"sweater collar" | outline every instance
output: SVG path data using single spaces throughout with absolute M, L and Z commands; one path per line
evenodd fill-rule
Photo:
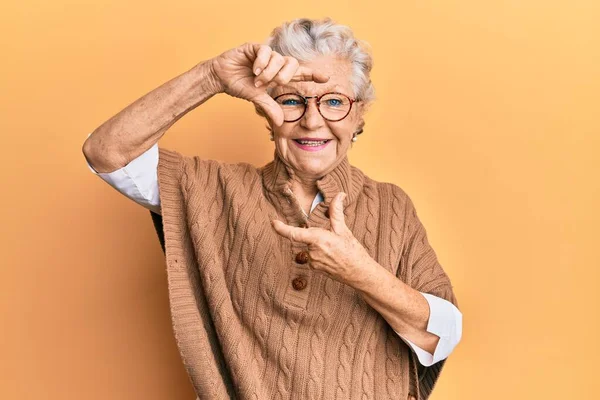
M 316 184 L 323 197 L 324 208 L 328 208 L 331 201 L 337 193 L 344 192 L 348 195 L 344 201 L 344 208 L 351 204 L 356 200 L 362 189 L 365 177 L 361 170 L 351 165 L 346 154 L 335 168 L 317 180 Z M 292 182 L 296 173 L 293 168 L 286 164 L 275 148 L 273 161 L 262 167 L 262 177 L 265 188 L 272 194 L 278 197 L 287 199 L 288 200 L 280 203 L 285 209 L 283 213 L 288 214 L 292 212 L 297 215 L 300 222 L 306 222 L 306 217 L 301 215 L 302 211 L 292 191 Z M 317 216 L 321 214 L 319 207 L 314 209 Z

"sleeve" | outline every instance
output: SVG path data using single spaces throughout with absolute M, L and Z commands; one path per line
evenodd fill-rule
M 410 346 L 418 358 L 421 365 L 428 367 L 448 357 L 461 339 L 462 331 L 462 315 L 458 309 L 451 303 L 439 297 L 426 293 L 422 293 L 428 302 L 430 309 L 430 314 L 427 331 L 441 337 L 433 354 L 430 353 L 416 345 L 408 339 L 403 337 L 400 333 L 396 332 L 405 343 Z
M 176 151 L 160 147 L 159 152 L 158 178 L 160 190 L 162 214 L 160 219 L 164 245 L 170 307 L 172 324 L 175 340 L 189 377 L 197 393 L 205 393 L 208 398 L 222 398 L 217 393 L 230 393 L 230 397 L 234 395 L 226 364 L 223 357 L 219 351 L 211 351 L 221 347 L 215 328 L 200 271 L 200 265 L 190 227 L 190 204 L 194 204 L 192 212 L 203 212 L 202 206 L 211 207 L 217 202 L 213 200 L 220 195 L 219 189 L 220 185 L 219 174 L 222 164 L 216 161 L 186 156 Z M 198 196 L 202 193 L 209 193 L 215 196 Z
M 406 199 L 404 237 L 404 246 L 400 260 L 400 270 L 405 271 L 408 284 L 414 289 L 448 301 L 458 309 L 459 305 L 455 296 L 450 279 L 438 261 L 436 254 L 429 242 L 425 228 L 419 219 L 414 204 L 407 194 Z M 447 360 L 442 359 L 430 366 L 418 365 L 419 388 L 422 398 L 428 398 Z M 433 323 L 439 320 L 434 316 Z M 437 329 L 433 325 L 427 328 Z M 462 314 L 460 321 L 462 325 Z
M 176 151 L 163 148 L 157 149 L 157 192 L 160 196 L 165 197 L 166 210 L 176 210 L 175 219 L 170 218 L 170 212 L 167 218 L 171 224 L 182 224 L 182 219 L 184 219 L 184 212 L 182 207 L 183 197 L 182 192 L 185 181 L 187 166 L 193 164 L 190 158 Z M 162 249 L 166 257 L 167 255 L 164 221 L 162 213 L 158 213 L 150 209 L 150 215 Z
M 133 160 L 125 166 L 112 172 L 104 173 L 97 172 L 86 159 L 87 165 L 90 170 L 126 197 L 155 213 L 160 214 L 160 200 L 158 186 L 157 169 L 159 158 L 158 142 L 149 149 Z

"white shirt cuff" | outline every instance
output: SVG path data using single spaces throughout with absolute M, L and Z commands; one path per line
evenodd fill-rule
M 159 156 L 158 143 L 155 143 L 153 146 L 123 167 L 114 171 L 105 173 L 97 172 L 89 163 L 86 158 L 86 162 L 90 170 L 127 197 L 158 214 L 161 214 L 157 172 L 158 160 Z
M 401 339 L 410 346 L 417 356 L 421 364 L 425 366 L 430 366 L 448 357 L 460 340 L 462 335 L 462 313 L 450 302 L 446 300 L 428 293 L 421 292 L 428 302 L 430 309 L 430 315 L 427 328 L 427 331 L 440 337 L 439 341 L 433 354 L 429 353 L 398 333 Z

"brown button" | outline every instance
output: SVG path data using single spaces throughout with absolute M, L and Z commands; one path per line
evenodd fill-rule
M 299 291 L 304 289 L 307 285 L 307 280 L 303 277 L 297 277 L 292 280 L 292 285 L 294 289 Z
M 306 251 L 302 251 L 298 253 L 297 252 L 295 259 L 296 263 L 300 264 L 304 264 L 308 262 L 309 260 L 309 253 Z

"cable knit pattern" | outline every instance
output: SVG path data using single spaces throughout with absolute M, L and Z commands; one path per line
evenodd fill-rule
M 294 226 L 306 225 L 330 230 L 328 206 L 340 190 L 348 194 L 344 202 L 345 221 L 357 239 L 378 263 L 415 289 L 441 297 L 457 305 L 449 279 L 438 262 L 411 200 L 403 190 L 394 184 L 374 181 L 344 158 L 334 169 L 316 182 L 324 200 L 306 217 L 290 187 L 295 172 L 275 152 L 273 161 L 259 168 L 246 163 L 228 163 L 185 156 L 175 151 L 159 148 L 158 172 L 162 217 L 152 214 L 158 232 L 163 236 L 173 330 L 182 359 L 198 397 L 202 399 L 296 399 L 329 400 L 406 399 L 411 395 L 420 400 L 428 398 L 438 378 L 445 360 L 428 367 L 417 364 L 411 351 L 381 316 L 364 301 L 354 289 L 296 262 L 296 254 L 306 249 L 306 244 L 292 242 L 278 235 L 270 225 L 270 220 L 278 219 Z M 307 284 L 300 288 L 292 285 L 295 277 Z

